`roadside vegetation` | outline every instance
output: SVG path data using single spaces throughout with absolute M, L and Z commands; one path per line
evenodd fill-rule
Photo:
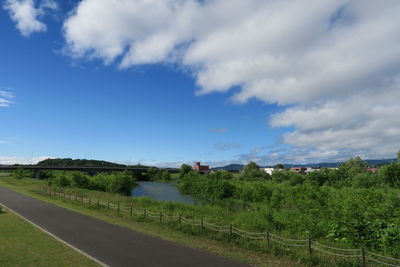
M 99 266 L 99 265 L 78 252 L 54 239 L 18 217 L 10 212 L 1 211 L 1 206 L 0 209 L 0 266 L 55 266 Z

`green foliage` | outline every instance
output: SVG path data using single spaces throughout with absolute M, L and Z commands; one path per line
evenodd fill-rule
M 274 167 L 277 169 L 284 169 L 284 165 L 282 164 L 278 164 Z
M 218 170 L 209 174 L 209 177 L 216 179 L 225 180 L 230 180 L 234 177 L 233 174 L 227 171 L 222 170 Z
M 182 164 L 179 171 L 180 177 L 181 178 L 188 174 L 192 169 L 192 167 L 191 166 L 186 164 Z
M 135 184 L 135 181 L 134 181 L 131 173 L 127 171 L 123 171 L 125 172 L 118 172 L 111 175 L 110 176 L 110 181 L 108 186 L 109 192 L 125 194 L 125 195 L 129 195 Z
M 65 173 L 61 173 L 53 179 L 51 181 L 53 182 L 50 184 L 61 187 L 66 187 L 71 186 L 72 181 L 71 180 Z
M 163 180 L 163 181 L 167 180 L 171 180 L 171 178 L 170 173 L 166 170 L 161 170 L 157 168 L 153 167 L 151 167 L 147 169 L 147 174 L 148 180 L 153 181 L 158 181 Z
M 349 178 L 353 177 L 358 174 L 364 172 L 366 172 L 368 167 L 368 163 L 364 161 L 358 156 L 348 160 L 347 162 L 343 163 L 339 166 L 339 170 L 342 172 L 345 177 L 345 178 Z
M 217 172 L 206 175 L 201 175 L 196 172 L 190 172 L 180 179 L 179 187 L 182 192 L 207 200 L 211 200 L 215 204 L 225 206 L 239 216 L 234 218 L 235 225 L 242 225 L 254 230 L 263 228 L 273 232 L 286 232 L 290 236 L 308 232 L 315 238 L 329 239 L 342 243 L 346 246 L 359 247 L 363 246 L 370 249 L 391 255 L 400 255 L 400 227 L 400 196 L 399 192 L 400 182 L 400 164 L 393 163 L 381 167 L 377 173 L 367 172 L 367 166 L 361 158 L 357 157 L 344 163 L 337 169 L 322 169 L 318 171 L 305 174 L 301 174 L 285 170 L 274 172 L 271 179 L 264 179 L 257 176 L 260 170 L 256 164 L 246 166 L 244 174 L 239 175 L 238 179 L 231 178 L 232 174 Z
M 231 197 L 235 189 L 234 185 L 228 181 L 223 179 L 217 179 L 217 175 L 202 175 L 197 172 L 191 171 L 180 179 L 178 186 L 183 193 L 192 195 L 196 196 L 205 200 L 209 200 L 213 201 L 220 200 Z
M 33 174 L 29 171 L 27 171 L 22 168 L 20 168 L 16 169 L 13 173 L 12 176 L 17 179 L 23 179 L 21 178 L 31 177 L 32 175 Z
M 73 187 L 84 188 L 89 188 L 90 182 L 88 175 L 84 173 L 75 171 L 73 172 L 71 172 L 70 175 L 72 181 L 72 185 Z
M 400 186 L 400 164 L 392 163 L 391 164 L 385 165 L 380 168 L 378 174 L 384 183 L 388 184 L 389 186 L 399 188 Z
M 73 172 L 65 171 L 63 172 L 58 172 L 54 173 L 54 178 L 49 179 L 48 185 L 53 185 L 61 187 L 71 187 L 95 190 L 120 194 L 129 195 L 131 190 L 135 187 L 136 183 L 135 184 L 136 179 L 134 177 L 133 173 L 128 171 L 112 173 L 111 174 L 103 173 L 98 174 L 93 177 L 91 177 L 84 173 L 80 172 Z
M 252 162 L 249 162 L 244 168 L 244 172 L 241 174 L 240 179 L 245 180 L 267 180 L 271 178 L 269 174 L 264 171 L 259 169 L 259 167 L 256 163 Z
M 37 163 L 38 166 L 61 166 L 66 167 L 64 166 L 79 167 L 126 167 L 126 165 L 109 162 L 105 161 L 95 160 L 80 159 L 62 158 L 58 158 L 54 159 L 49 159 L 43 160 Z

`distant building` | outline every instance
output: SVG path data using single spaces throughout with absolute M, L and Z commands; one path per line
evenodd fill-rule
M 370 172 L 376 173 L 374 172 L 378 171 L 378 168 L 369 168 L 367 170 Z
M 261 169 L 270 175 L 272 175 L 275 171 L 277 169 L 273 168 L 261 168 Z
M 196 162 L 194 166 L 193 165 L 193 170 L 200 172 L 210 172 L 210 169 L 208 165 L 201 165 L 200 162 Z
M 305 173 L 309 173 L 321 170 L 317 168 L 307 167 L 305 171 L 303 172 Z
M 294 167 L 290 168 L 290 171 L 298 173 L 306 173 L 304 172 L 308 169 L 305 167 Z

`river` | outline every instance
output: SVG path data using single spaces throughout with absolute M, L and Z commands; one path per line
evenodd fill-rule
M 138 186 L 131 191 L 131 196 L 138 197 L 143 196 L 147 196 L 153 199 L 160 201 L 171 201 L 184 203 L 189 204 L 195 204 L 195 202 L 190 196 L 181 194 L 177 188 L 174 184 L 167 183 L 153 182 L 137 182 Z

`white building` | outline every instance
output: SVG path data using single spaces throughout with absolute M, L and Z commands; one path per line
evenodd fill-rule
M 319 169 L 314 168 L 310 167 L 307 167 L 304 173 L 309 173 L 317 171 L 321 170 Z
M 279 169 L 273 168 L 262 168 L 262 170 L 263 170 L 270 175 L 271 175 L 277 170 Z

